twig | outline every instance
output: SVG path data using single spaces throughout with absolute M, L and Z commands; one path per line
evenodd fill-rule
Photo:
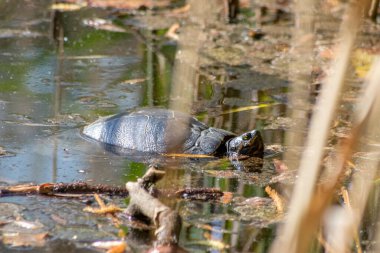
M 157 170 L 155 167 L 151 166 L 141 179 L 138 179 L 137 181 L 144 189 L 149 190 L 149 186 L 150 187 L 157 182 L 162 179 L 162 178 L 165 174 L 165 172 L 163 171 Z
M 267 186 L 266 185 L 265 190 L 268 195 L 274 202 L 276 206 L 277 210 L 279 214 L 283 214 L 284 212 L 284 206 L 283 201 L 277 192 L 269 186 Z
M 165 35 L 165 37 L 167 37 L 176 41 L 180 38 L 179 37 L 177 33 L 176 32 L 180 27 L 179 23 L 176 23 L 172 25 L 168 30 Z
M 321 232 L 319 232 L 317 238 L 319 242 L 324 248 L 326 252 L 331 253 L 335 253 L 334 249 L 331 246 L 322 236 Z
M 105 204 L 98 194 L 94 194 L 95 199 L 99 205 L 100 207 L 101 208 L 96 208 L 88 207 L 84 208 L 84 212 L 85 211 L 97 214 L 113 214 L 117 212 L 121 212 L 122 210 L 122 209 L 112 204 L 108 205 Z
M 121 222 L 116 216 L 115 214 L 122 211 L 122 209 L 117 206 L 112 204 L 106 205 L 103 200 L 102 200 L 98 194 L 94 194 L 94 197 L 100 207 L 101 208 L 85 207 L 83 210 L 83 211 L 99 214 L 107 215 L 108 218 L 112 219 L 113 223 L 116 228 L 120 228 Z
M 185 4 L 184 6 L 177 8 L 171 11 L 172 12 L 167 15 L 171 16 L 169 15 L 175 15 L 187 13 L 190 9 L 190 4 Z
M 150 219 L 156 227 L 155 236 L 156 234 L 156 240 L 154 244 L 155 249 L 161 252 L 159 248 L 166 248 L 172 250 L 171 252 L 184 252 L 184 250 L 178 246 L 179 235 L 181 227 L 181 218 L 179 214 L 160 202 L 159 200 L 148 193 L 147 186 L 148 186 L 162 178 L 163 174 L 162 172 L 151 167 L 144 176 L 144 177 L 136 182 L 127 182 L 126 187 L 130 194 L 130 203 L 126 211 L 132 215 L 137 215 L 141 214 Z

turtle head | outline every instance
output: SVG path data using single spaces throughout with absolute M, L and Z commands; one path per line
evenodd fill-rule
M 231 159 L 236 160 L 243 157 L 256 157 L 263 158 L 264 148 L 263 140 L 259 131 L 253 130 L 254 131 L 247 132 L 239 136 L 233 138 L 229 140 L 226 144 L 227 154 Z

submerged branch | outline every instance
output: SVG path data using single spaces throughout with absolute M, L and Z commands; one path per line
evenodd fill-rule
M 61 194 L 95 194 L 93 193 L 106 194 L 116 196 L 120 196 L 124 197 L 128 196 L 128 192 L 125 188 L 121 187 L 111 186 L 101 184 L 95 185 L 91 185 L 84 182 L 77 182 L 73 183 L 46 183 L 38 185 L 25 184 L 21 185 L 9 186 L 0 187 L 0 197 L 3 197 L 11 195 L 42 194 L 40 195 L 52 195 L 57 196 Z

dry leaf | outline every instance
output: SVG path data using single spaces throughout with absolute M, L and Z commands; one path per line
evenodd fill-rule
M 138 78 L 134 79 L 131 79 L 123 81 L 122 84 L 135 84 L 140 83 L 146 81 L 146 78 Z
M 355 69 L 356 74 L 360 77 L 365 77 L 367 74 L 375 58 L 375 55 L 368 52 L 362 49 L 356 49 L 354 53 L 351 60 L 353 65 Z
M 101 208 L 85 207 L 83 210 L 83 211 L 98 214 L 108 214 L 108 213 L 112 214 L 117 212 L 121 212 L 122 210 L 122 209 L 114 205 L 108 205 L 108 206 Z
M 7 154 L 6 150 L 2 147 L 0 147 L 0 156 L 2 156 Z
M 45 238 L 47 237 L 48 233 L 46 232 L 34 234 L 30 233 L 22 233 L 14 232 L 8 233 L 10 232 L 4 232 L 2 235 L 3 243 L 9 245 L 13 247 L 22 247 L 22 246 L 26 247 L 30 246 L 31 247 L 41 247 L 45 245 Z
M 275 167 L 276 172 L 281 173 L 285 171 L 288 171 L 289 170 L 286 164 L 282 161 L 278 159 L 273 159 L 273 163 Z
M 221 203 L 226 204 L 232 203 L 231 202 L 233 198 L 233 193 L 231 192 L 224 192 L 224 193 L 221 199 L 220 198 Z
M 65 11 L 76 11 L 84 7 L 86 7 L 86 4 L 84 3 L 55 3 L 57 4 L 53 4 L 50 8 L 53 10 L 56 10 L 64 12 Z
M 98 241 L 91 244 L 93 247 L 102 249 L 106 249 L 108 250 L 107 253 L 116 253 L 120 252 L 121 253 L 126 251 L 127 245 L 125 241 Z
M 273 200 L 276 205 L 277 209 L 277 210 L 281 215 L 284 211 L 284 204 L 282 199 L 276 191 L 269 186 L 268 185 L 265 189 L 266 192 L 269 196 Z

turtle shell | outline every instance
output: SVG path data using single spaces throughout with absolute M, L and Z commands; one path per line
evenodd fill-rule
M 181 152 L 195 154 L 220 154 L 225 152 L 225 142 L 236 135 L 232 133 L 221 129 L 211 128 L 194 118 L 184 113 L 164 109 L 146 108 L 118 114 L 110 117 L 102 118 L 83 128 L 83 135 L 103 143 L 117 146 L 123 148 L 146 152 L 163 153 L 176 153 Z

